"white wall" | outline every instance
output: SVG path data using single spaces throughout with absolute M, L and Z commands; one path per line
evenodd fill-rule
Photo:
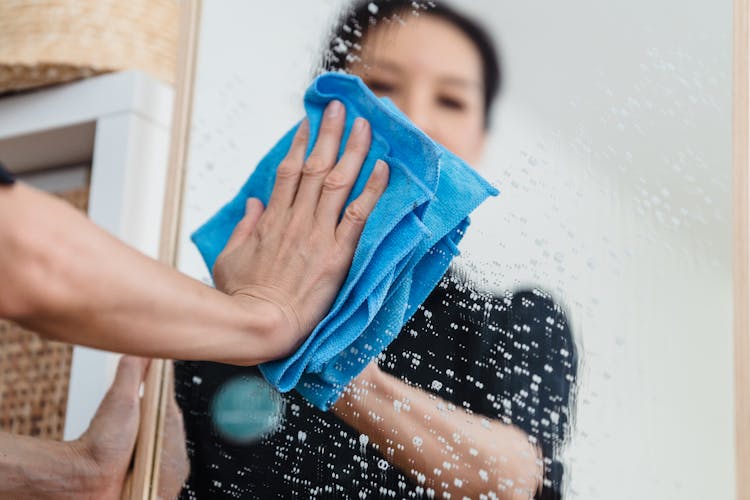
M 471 2 L 478 9 L 494 9 L 490 22 L 496 25 L 507 63 L 507 91 L 498 112 L 499 137 L 488 153 L 487 174 L 497 180 L 505 195 L 489 203 L 475 219 L 488 232 L 466 241 L 466 253 L 496 272 L 488 274 L 504 286 L 518 282 L 535 282 L 555 292 L 567 305 L 584 354 L 576 433 L 569 451 L 572 498 L 734 498 L 731 320 L 731 2 L 603 2 L 572 0 L 564 2 Z M 500 242 L 494 246 L 480 243 L 483 238 Z
M 494 30 L 503 49 L 506 87 L 496 113 L 496 133 L 488 148 L 482 172 L 497 183 L 503 194 L 480 208 L 463 246 L 462 263 L 489 287 L 508 288 L 534 283 L 552 292 L 566 305 L 583 353 L 575 437 L 569 448 L 570 498 L 593 499 L 665 498 L 728 499 L 734 495 L 731 337 L 730 130 L 731 64 L 731 1 L 597 2 L 593 0 L 569 0 L 565 3 L 501 0 L 454 1 L 480 15 Z M 208 282 L 208 275 L 186 236 L 235 193 L 264 153 L 301 114 L 301 98 L 317 60 L 322 34 L 335 16 L 340 0 L 264 3 L 262 10 L 245 1 L 205 2 L 181 258 L 181 268 Z

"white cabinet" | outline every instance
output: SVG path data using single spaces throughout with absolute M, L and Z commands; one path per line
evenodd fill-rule
M 0 98 L 0 161 L 25 180 L 43 189 L 57 186 L 66 189 L 90 182 L 88 214 L 94 222 L 130 245 L 153 257 L 157 257 L 167 167 L 173 94 L 172 88 L 140 72 L 129 71 L 105 75 L 73 83 Z M 87 426 L 114 375 L 118 355 L 76 346 L 73 355 L 65 427 L 65 439 L 77 438 Z M 80 165 L 91 165 L 90 181 L 87 168 Z

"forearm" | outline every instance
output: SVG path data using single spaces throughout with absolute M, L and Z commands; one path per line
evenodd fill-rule
M 443 491 L 455 497 L 469 496 L 474 497 L 492 492 L 505 499 L 527 499 L 533 496 L 540 482 L 542 469 L 537 449 L 529 442 L 525 433 L 515 427 L 468 413 L 427 392 L 412 387 L 402 381 L 379 370 L 368 369 L 365 376 L 358 378 L 345 395 L 334 405 L 334 412 L 347 423 L 368 436 L 383 456 L 425 488 L 433 488 L 439 497 Z
M 272 346 L 269 333 L 274 319 L 273 310 L 249 300 L 243 303 L 185 276 L 123 244 L 62 202 L 20 184 L 0 192 L 0 276 L 4 277 L 0 291 L 0 313 L 36 331 L 58 340 L 143 356 L 209 360 L 252 364 L 283 355 L 276 346 L 283 345 L 284 339 L 276 339 Z

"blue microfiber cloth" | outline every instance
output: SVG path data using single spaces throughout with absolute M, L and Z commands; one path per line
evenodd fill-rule
M 283 392 L 294 388 L 317 407 L 325 411 L 336 401 L 347 384 L 394 339 L 404 324 L 437 284 L 458 251 L 457 246 L 469 224 L 468 214 L 489 196 L 499 192 L 463 161 L 423 133 L 387 99 L 378 99 L 358 77 L 337 73 L 326 73 L 316 79 L 305 94 L 305 108 L 310 124 L 309 154 L 315 142 L 325 107 L 334 98 L 346 105 L 346 122 L 341 154 L 355 118 L 362 117 L 370 121 L 373 137 L 372 146 L 348 201 L 360 195 L 377 159 L 383 159 L 390 167 L 389 185 L 368 220 L 356 250 L 350 271 L 329 312 L 298 350 L 289 357 L 260 365 L 260 370 L 269 382 Z M 210 270 L 243 215 L 247 198 L 257 197 L 267 204 L 274 184 L 276 168 L 288 152 L 298 123 L 264 157 L 239 193 L 191 236 Z

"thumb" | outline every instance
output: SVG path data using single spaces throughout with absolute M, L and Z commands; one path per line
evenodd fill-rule
M 231 235 L 223 252 L 230 252 L 241 245 L 244 240 L 252 234 L 258 221 L 264 212 L 264 207 L 261 201 L 256 198 L 249 198 L 246 203 L 246 210 L 244 216 L 237 225 Z
M 123 356 L 120 360 L 114 381 L 103 399 L 84 436 L 96 440 L 106 435 L 119 435 L 126 440 L 134 443 L 140 415 L 139 397 L 140 387 L 146 374 L 149 360 L 131 356 Z

